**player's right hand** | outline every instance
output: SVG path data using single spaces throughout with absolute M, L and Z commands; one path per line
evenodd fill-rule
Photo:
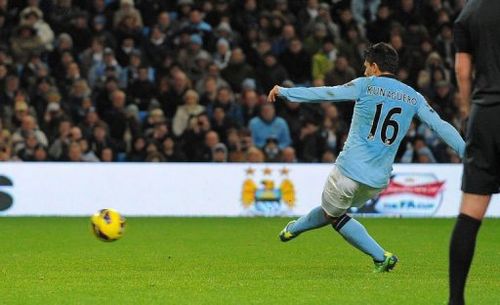
M 278 85 L 275 85 L 271 90 L 268 95 L 267 101 L 270 102 L 275 102 L 277 97 L 279 96 L 279 92 L 280 88 Z

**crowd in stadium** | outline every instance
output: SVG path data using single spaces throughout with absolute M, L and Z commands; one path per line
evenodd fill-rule
M 421 92 L 436 111 L 463 134 L 468 110 L 457 97 L 454 76 L 453 22 L 465 0 L 332 0 L 328 1 L 302 0 L 199 0 L 0 0 L 0 107 L 0 160 L 45 161 L 147 161 L 155 162 L 192 161 L 235 162 L 333 162 L 339 153 L 346 138 L 352 114 L 353 102 L 304 104 L 281 101 L 275 104 L 266 103 L 266 94 L 276 84 L 286 87 L 299 86 L 329 86 L 343 84 L 363 74 L 363 50 L 373 42 L 389 42 L 400 54 L 398 78 Z M 460 162 L 457 156 L 426 126 L 416 121 L 398 151 L 396 162 Z

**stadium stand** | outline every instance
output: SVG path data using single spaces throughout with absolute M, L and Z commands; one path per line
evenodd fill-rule
M 186 161 L 241 162 L 332 162 L 341 149 L 346 137 L 352 114 L 352 103 L 297 104 L 282 101 L 263 107 L 267 91 L 275 84 L 286 86 L 327 86 L 343 84 L 363 73 L 362 50 L 373 42 L 390 42 L 400 55 L 399 79 L 419 90 L 439 114 L 464 134 L 467 112 L 457 97 L 453 72 L 454 54 L 452 23 L 466 1 L 440 0 L 354 0 L 308 1 L 276 0 L 265 1 L 247 0 L 222 1 L 100 0 L 0 0 L 0 111 L 0 161 L 120 161 L 181 162 Z M 396 162 L 461 162 L 426 126 L 416 121 L 399 149 Z

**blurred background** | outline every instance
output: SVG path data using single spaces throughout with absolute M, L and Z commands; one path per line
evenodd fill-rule
M 400 55 L 399 79 L 420 91 L 443 118 L 452 124 L 463 134 L 468 110 L 457 97 L 453 68 L 454 58 L 452 24 L 465 0 L 334 0 L 328 1 L 184 0 L 157 1 L 151 0 L 0 0 L 0 103 L 0 161 L 173 162 L 333 162 L 343 146 L 352 117 L 352 102 L 303 105 L 281 101 L 273 105 L 265 105 L 265 96 L 272 86 L 329 86 L 343 84 L 363 74 L 363 50 L 373 42 L 389 42 Z M 396 161 L 403 163 L 459 163 L 458 157 L 425 126 L 415 121 L 399 150 Z

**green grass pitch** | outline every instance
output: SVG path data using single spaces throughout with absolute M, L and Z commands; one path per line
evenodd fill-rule
M 372 260 L 351 247 L 330 227 L 306 233 L 288 243 L 279 242 L 277 235 L 289 219 L 279 218 L 128 218 L 126 234 L 122 240 L 111 243 L 101 242 L 91 235 L 88 218 L 4 218 L 0 219 L 0 305 L 59 304 L 148 304 L 344 304 L 382 304 L 445 304 L 447 293 L 447 253 L 450 233 L 455 221 L 451 219 L 361 219 L 373 236 L 386 248 L 399 256 L 400 262 L 393 272 L 386 274 L 372 274 Z M 481 230 L 467 293 L 469 304 L 500 304 L 500 219 L 487 219 Z

